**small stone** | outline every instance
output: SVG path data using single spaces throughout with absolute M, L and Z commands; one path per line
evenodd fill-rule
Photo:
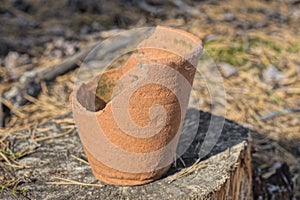
M 225 13 L 223 16 L 223 21 L 228 22 L 230 22 L 234 20 L 235 19 L 235 15 L 232 13 Z
M 62 58 L 63 56 L 63 52 L 59 49 L 55 49 L 52 53 L 54 57 L 58 58 Z
M 13 99 L 13 97 L 18 96 L 16 95 L 20 92 L 19 91 L 17 86 L 13 86 L 12 88 L 5 93 L 4 92 L 4 97 L 7 99 Z
M 37 72 L 33 71 L 28 71 L 26 72 L 21 76 L 19 81 L 20 83 L 20 84 L 24 85 L 29 84 L 27 83 L 35 80 L 37 76 Z
M 51 55 L 52 52 L 55 47 L 53 43 L 51 42 L 47 43 L 45 45 L 44 55 L 48 56 Z
M 271 65 L 265 69 L 263 73 L 263 80 L 264 78 L 265 82 L 270 83 L 278 82 L 282 81 L 285 77 L 283 73 L 279 72 L 273 65 Z
M 66 42 L 63 47 L 64 49 L 64 53 L 68 56 L 74 55 L 76 51 L 75 44 L 75 43 L 70 42 Z
M 229 78 L 229 77 L 237 74 L 238 72 L 236 68 L 231 65 L 227 63 L 220 63 L 219 66 L 222 74 L 225 78 Z
M 65 42 L 63 38 L 59 38 L 54 41 L 54 46 L 58 48 L 62 48 L 64 44 L 64 42 Z
M 19 54 L 16 52 L 9 52 L 9 53 L 6 57 L 4 61 L 4 64 L 6 68 L 11 69 L 11 68 L 15 68 L 17 64 L 16 63 L 17 59 L 19 58 Z
M 17 52 L 9 52 L 9 53 L 4 60 L 4 63 L 5 67 L 9 69 L 10 70 L 16 67 L 17 67 L 31 63 L 30 62 L 30 58 L 27 54 L 23 54 L 21 55 Z
M 217 36 L 213 34 L 210 34 L 206 36 L 205 40 L 208 41 L 212 41 L 217 39 Z

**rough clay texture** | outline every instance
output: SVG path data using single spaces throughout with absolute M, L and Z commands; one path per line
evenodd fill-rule
M 162 178 L 147 185 L 129 187 L 125 186 L 121 186 L 105 185 L 101 188 L 97 187 L 72 185 L 50 185 L 45 183 L 51 181 L 58 181 L 52 178 L 52 176 L 68 178 L 69 179 L 89 183 L 101 184 L 92 174 L 90 166 L 74 159 L 71 155 L 86 159 L 77 132 L 68 135 L 63 137 L 45 141 L 41 143 L 36 152 L 21 159 L 20 163 L 34 167 L 29 169 L 22 169 L 17 172 L 24 177 L 26 181 L 19 187 L 27 188 L 27 193 L 26 197 L 20 196 L 14 196 L 9 192 L 1 192 L 0 199 L 85 199 L 189 199 L 251 199 L 251 171 L 249 162 L 251 162 L 250 155 L 249 131 L 233 122 L 226 120 L 224 126 L 221 136 L 211 152 L 206 157 L 204 162 L 208 162 L 207 167 L 180 178 L 168 184 L 168 177 L 177 173 L 181 168 L 180 161 L 177 162 L 177 167 L 172 166 L 166 175 Z M 194 141 L 190 147 L 185 153 L 182 158 L 187 166 L 192 165 L 197 159 L 197 153 L 203 141 L 210 122 L 211 116 L 209 113 L 200 112 L 200 116 L 199 129 Z M 54 123 L 48 123 L 42 126 L 53 128 L 46 134 L 52 136 L 61 133 Z M 190 124 L 191 128 L 195 127 L 193 113 L 200 111 L 188 110 L 188 116 L 185 122 Z M 188 130 L 182 134 L 182 139 L 190 135 Z M 17 146 L 28 145 L 26 140 L 24 140 L 24 144 L 21 143 Z M 19 134 L 29 134 L 26 130 Z
M 147 183 L 155 180 L 161 177 L 169 168 L 175 153 L 179 137 L 178 132 L 186 110 L 192 82 L 195 72 L 195 68 L 184 58 L 176 54 L 165 52 L 160 49 L 142 49 L 130 57 L 124 67 L 103 73 L 107 80 L 113 86 L 120 83 L 122 88 L 119 94 L 115 95 L 107 104 L 104 109 L 94 113 L 84 108 L 77 99 L 85 99 L 81 97 L 74 98 L 72 107 L 82 143 L 94 173 L 96 177 L 100 180 L 110 184 L 125 185 L 135 185 Z M 195 42 L 194 37 L 190 38 L 190 34 L 181 31 L 177 34 L 186 36 L 190 40 L 197 44 L 195 48 L 191 45 L 186 54 L 190 56 L 189 60 L 198 60 L 200 53 L 201 42 L 198 38 Z M 154 43 L 166 40 L 167 35 L 161 33 L 160 29 L 168 30 L 177 33 L 176 29 L 163 28 L 159 27 L 157 33 L 156 32 L 148 39 Z M 158 105 L 164 108 L 152 111 L 154 105 Z M 95 81 L 92 81 L 88 88 L 96 88 Z M 140 156 L 130 155 L 127 156 L 127 152 L 138 153 Z M 138 69 L 141 66 L 147 69 Z M 112 87 L 107 87 L 107 89 L 115 89 Z M 142 45 L 147 46 L 147 41 Z M 149 64 L 149 67 L 142 65 Z M 158 153 L 149 154 L 155 151 Z M 123 70 L 123 74 L 118 72 Z M 108 92 L 110 95 L 114 92 Z M 120 77 L 122 74 L 124 78 Z M 128 115 L 125 114 L 129 111 Z

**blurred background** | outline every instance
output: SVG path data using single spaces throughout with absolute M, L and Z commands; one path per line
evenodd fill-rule
M 222 74 L 226 91 L 226 118 L 234 121 L 256 132 L 253 136 L 253 189 L 255 199 L 300 199 L 300 55 L 300 0 L 256 0 L 252 1 L 232 0 L 221 1 L 211 0 L 107 0 L 0 0 L 0 141 L 0 191 L 9 191 L 19 195 L 26 195 L 23 185 L 30 182 L 16 172 L 22 166 L 17 160 L 31 153 L 35 149 L 28 150 L 26 146 L 17 151 L 13 147 L 19 139 L 25 139 L 19 131 L 26 130 L 33 131 L 40 125 L 54 119 L 63 119 L 72 124 L 71 110 L 68 104 L 68 98 L 73 88 L 79 60 L 84 56 L 89 46 L 116 34 L 121 31 L 140 27 L 161 25 L 175 27 L 191 32 L 203 40 L 206 52 L 213 58 Z M 211 111 L 210 97 L 205 82 L 201 82 L 201 108 L 205 111 Z M 64 70 L 52 70 L 56 66 Z

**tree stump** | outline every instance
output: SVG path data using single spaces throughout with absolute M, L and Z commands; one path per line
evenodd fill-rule
M 193 122 L 193 112 L 200 112 L 200 119 L 199 126 L 196 137 L 191 145 L 188 149 L 176 163 L 163 178 L 149 184 L 138 186 L 130 187 L 106 185 L 96 180 L 93 176 L 88 164 L 78 161 L 77 157 L 85 159 L 78 135 L 75 131 L 71 134 L 65 136 L 43 141 L 34 153 L 20 159 L 20 163 L 31 166 L 32 168 L 18 170 L 15 175 L 24 181 L 17 187 L 22 188 L 27 192 L 18 194 L 18 197 L 5 191 L 0 194 L 0 199 L 20 199 L 24 198 L 37 199 L 219 199 L 252 199 L 252 187 L 251 160 L 249 130 L 240 126 L 233 122 L 226 120 L 220 136 L 216 144 L 210 153 L 199 161 L 198 154 L 199 150 L 209 126 L 211 114 L 195 110 L 188 109 L 190 117 L 185 122 Z M 72 184 L 68 185 L 56 184 L 52 181 L 59 181 L 54 177 L 59 177 L 85 183 L 103 185 L 102 187 L 97 187 Z M 60 125 L 54 120 L 44 125 L 44 127 L 51 127 L 51 131 L 46 132 L 44 136 L 53 136 L 61 133 Z M 30 141 L 18 140 L 18 146 L 24 148 L 24 145 L 29 145 Z M 183 138 L 188 135 L 188 131 L 182 133 Z M 28 134 L 28 130 L 19 134 Z M 12 140 L 18 133 L 14 136 L 10 136 Z M 184 168 L 182 163 L 186 163 Z

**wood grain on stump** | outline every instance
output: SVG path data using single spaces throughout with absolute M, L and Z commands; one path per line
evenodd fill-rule
M 193 113 L 200 112 L 200 117 L 199 128 L 196 136 L 192 144 L 186 152 L 182 155 L 182 159 L 186 165 L 184 169 L 182 162 L 178 160 L 175 167 L 173 166 L 163 178 L 149 184 L 138 186 L 130 187 L 106 185 L 99 187 L 72 185 L 65 185 L 47 184 L 47 182 L 59 181 L 52 177 L 56 176 L 86 183 L 99 184 L 103 184 L 96 180 L 91 171 L 90 166 L 75 159 L 73 155 L 85 159 L 77 132 L 66 136 L 41 142 L 36 152 L 21 159 L 20 163 L 31 166 L 33 168 L 21 169 L 16 174 L 25 181 L 20 185 L 27 190 L 23 195 L 14 196 L 8 192 L 4 192 L 0 194 L 0 199 L 81 199 L 174 199 L 252 199 L 251 160 L 249 130 L 240 126 L 233 122 L 226 120 L 220 136 L 217 143 L 209 154 L 202 159 L 195 167 L 195 163 L 198 159 L 198 153 L 207 131 L 212 114 L 190 109 L 188 111 L 189 116 L 185 122 L 189 122 L 191 126 L 195 126 L 193 117 Z M 53 121 L 43 125 L 52 129 L 47 134 L 52 136 L 61 133 L 60 129 Z M 193 167 L 194 170 L 180 177 L 180 170 L 184 170 L 189 167 Z M 184 131 L 182 137 L 184 138 L 189 131 Z M 24 141 L 23 145 L 28 145 L 28 141 Z M 29 134 L 25 130 L 22 134 Z M 22 146 L 22 141 L 19 141 L 19 145 Z M 198 166 L 199 170 L 195 170 Z

